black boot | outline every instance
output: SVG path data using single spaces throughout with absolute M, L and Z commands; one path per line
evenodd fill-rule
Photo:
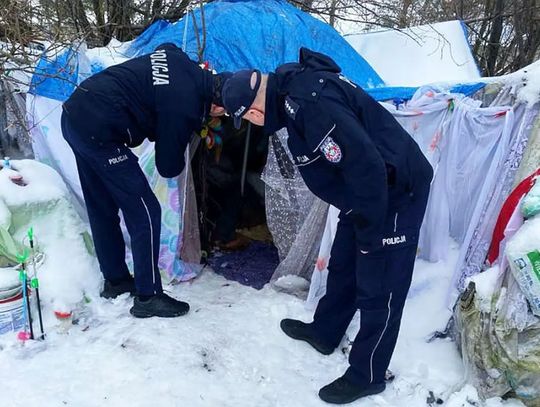
M 170 318 L 185 315 L 189 310 L 189 304 L 170 297 L 163 293 L 160 293 L 142 301 L 139 297 L 135 297 L 133 306 L 130 310 L 130 313 L 137 318 L 146 318 L 155 316 L 159 317 Z
M 286 335 L 294 339 L 304 341 L 308 343 L 319 352 L 325 355 L 331 355 L 336 348 L 325 343 L 317 337 L 311 325 L 298 320 L 288 319 L 283 319 L 280 324 L 281 328 Z
M 362 385 L 353 383 L 343 376 L 337 379 L 333 382 L 322 388 L 319 392 L 319 397 L 325 402 L 333 404 L 345 404 L 350 403 L 360 398 L 380 393 L 384 391 L 386 386 L 384 383 L 378 384 L 366 384 Z
M 133 277 L 116 283 L 113 283 L 105 279 L 104 287 L 100 295 L 100 296 L 104 298 L 109 299 L 115 298 L 125 293 L 130 293 L 130 295 L 134 295 L 136 291 L 134 280 Z

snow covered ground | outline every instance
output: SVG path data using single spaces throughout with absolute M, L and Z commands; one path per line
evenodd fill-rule
M 18 343 L 12 334 L 0 337 L 0 405 L 8 407 L 25 406 L 118 406 L 135 407 L 139 406 L 286 407 L 306 407 L 327 405 L 317 398 L 318 389 L 342 374 L 347 365 L 347 356 L 340 350 L 329 356 L 322 356 L 304 343 L 290 340 L 279 330 L 279 321 L 286 316 L 310 320 L 311 314 L 300 299 L 266 288 L 259 291 L 226 280 L 209 271 L 192 283 L 171 287 L 172 295 L 191 302 L 192 310 L 186 317 L 171 320 L 161 319 L 135 320 L 128 313 L 132 301 L 126 296 L 113 301 L 94 299 L 79 312 L 79 322 L 64 333 L 59 333 L 53 316 L 46 320 L 49 334 L 45 342 Z M 445 339 L 427 343 L 426 338 L 435 330 L 443 327 L 449 314 L 444 308 L 445 296 L 457 252 L 453 247 L 449 262 L 442 264 L 417 263 L 414 282 L 404 316 L 403 327 L 391 368 L 397 376 L 384 393 L 352 404 L 359 407 L 378 406 L 410 407 L 435 405 L 426 402 L 431 392 L 448 407 L 481 406 L 474 388 L 462 385 L 464 370 L 455 343 Z M 520 402 L 491 399 L 485 405 L 489 407 L 506 406 L 522 406 Z

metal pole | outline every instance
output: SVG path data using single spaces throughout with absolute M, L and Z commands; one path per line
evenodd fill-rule
M 250 140 L 251 132 L 251 122 L 248 122 L 246 139 L 244 153 L 242 169 L 241 182 L 241 194 L 242 198 L 244 196 L 245 184 L 247 169 L 247 161 L 248 157 Z

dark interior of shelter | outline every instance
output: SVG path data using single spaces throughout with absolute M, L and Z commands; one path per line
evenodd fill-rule
M 268 282 L 279 262 L 278 255 L 266 222 L 265 205 L 265 186 L 261 178 L 268 154 L 268 137 L 264 135 L 262 128 L 243 121 L 240 129 L 235 129 L 232 120 L 226 116 L 216 121 L 211 135 L 206 135 L 200 143 L 192 160 L 192 165 L 197 201 L 198 217 L 203 260 L 217 272 L 227 278 L 260 289 Z

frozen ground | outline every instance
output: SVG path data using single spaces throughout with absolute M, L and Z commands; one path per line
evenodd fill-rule
M 47 341 L 19 344 L 9 335 L 0 338 L 0 405 L 8 407 L 25 406 L 93 406 L 136 406 L 289 407 L 305 407 L 326 405 L 316 397 L 318 389 L 341 374 L 347 366 L 346 356 L 340 351 L 329 357 L 320 355 L 305 344 L 288 339 L 279 331 L 279 320 L 288 316 L 310 319 L 310 314 L 299 299 L 266 288 L 259 291 L 230 282 L 209 271 L 195 282 L 171 288 L 173 295 L 191 302 L 192 312 L 186 317 L 170 320 L 159 319 L 137 320 L 129 316 L 130 299 L 125 296 L 115 301 L 93 300 L 80 316 L 80 322 L 63 335 L 51 326 L 56 321 L 50 320 Z M 451 259 L 448 264 L 430 264 L 418 262 L 413 286 L 403 321 L 403 329 L 391 368 L 398 376 L 383 394 L 357 402 L 354 406 L 384 406 L 407 407 L 426 406 L 430 391 L 451 407 L 480 405 L 474 388 L 462 384 L 463 367 L 454 343 L 446 339 L 426 344 L 425 338 L 434 330 L 444 326 L 447 314 L 443 307 L 446 289 L 452 270 Z M 518 401 L 488 400 L 487 406 L 522 406 Z
M 170 320 L 160 319 L 136 320 L 129 315 L 130 299 L 125 296 L 114 301 L 93 300 L 80 315 L 80 323 L 70 328 L 67 334 L 57 332 L 56 321 L 48 319 L 49 333 L 46 342 L 17 343 L 12 335 L 0 336 L 0 405 L 8 407 L 25 406 L 73 406 L 77 407 L 98 406 L 269 407 L 306 407 L 327 405 L 317 398 L 317 390 L 340 375 L 347 366 L 346 356 L 341 350 L 328 357 L 320 355 L 305 344 L 288 339 L 279 331 L 279 321 L 284 317 L 297 317 L 308 320 L 311 314 L 299 299 L 266 288 L 259 291 L 228 281 L 209 271 L 193 283 L 170 288 L 174 295 L 191 302 L 192 312 L 186 317 Z M 404 407 L 430 406 L 426 401 L 431 391 L 449 407 L 480 406 L 474 387 L 463 386 L 463 367 L 454 343 L 448 340 L 424 341 L 432 331 L 443 326 L 448 315 L 443 306 L 455 250 L 448 264 L 430 264 L 418 262 L 410 298 L 406 309 L 399 343 L 391 366 L 397 377 L 384 393 L 352 404 L 359 407 L 387 406 Z M 521 406 L 520 402 L 491 399 L 486 406 Z

